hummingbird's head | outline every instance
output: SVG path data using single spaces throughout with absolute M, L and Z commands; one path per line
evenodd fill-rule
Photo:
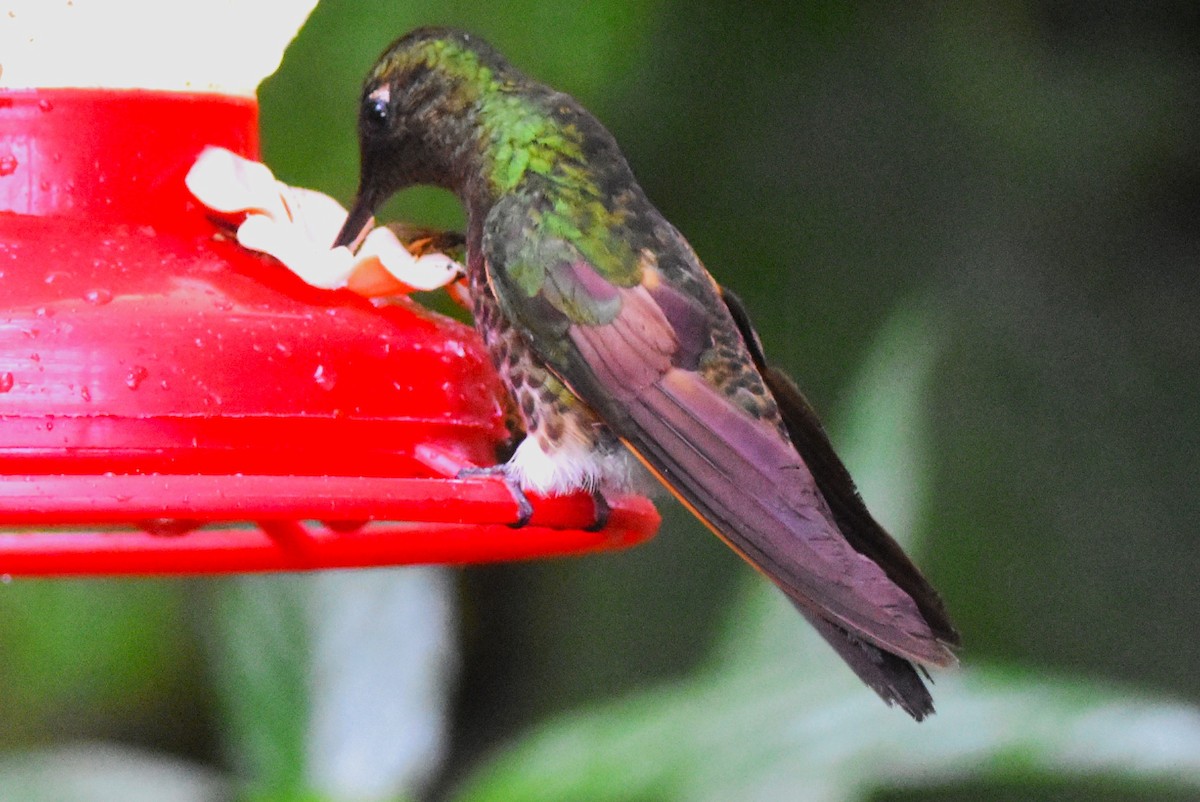
M 355 203 L 334 245 L 348 245 L 358 238 L 372 214 L 396 191 L 415 184 L 431 184 L 461 192 L 479 147 L 478 105 L 482 97 L 511 82 L 516 74 L 496 51 L 475 36 L 447 28 L 421 28 L 394 42 L 377 61 L 364 83 L 359 107 L 360 181 Z

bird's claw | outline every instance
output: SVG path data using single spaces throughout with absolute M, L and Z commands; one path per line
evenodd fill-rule
M 594 505 L 594 521 L 583 531 L 592 532 L 598 532 L 602 530 L 607 526 L 612 509 L 606 498 L 600 490 L 593 490 L 591 493 Z
M 497 477 L 503 480 L 517 505 L 518 511 L 517 520 L 507 525 L 511 528 L 520 529 L 529 524 L 533 514 L 533 507 L 527 495 L 507 469 L 507 465 L 501 464 L 493 466 L 461 468 L 455 477 L 459 479 L 482 477 Z

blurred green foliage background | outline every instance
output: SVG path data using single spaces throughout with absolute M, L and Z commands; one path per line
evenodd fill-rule
M 421 23 L 460 25 L 487 38 L 524 70 L 576 96 L 614 132 L 650 197 L 689 239 L 714 274 L 747 301 L 772 359 L 788 367 L 820 411 L 837 411 L 851 402 L 852 383 L 898 309 L 923 309 L 939 347 L 922 407 L 926 459 L 910 467 L 922 472 L 921 560 L 964 632 L 963 663 L 1018 666 L 1029 675 L 1073 676 L 1136 687 L 1161 697 L 1200 703 L 1200 552 L 1194 545 L 1200 525 L 1200 314 L 1200 7 L 1191 2 L 1138 3 L 1062 1 L 865 4 L 834 0 L 777 4 L 520 0 L 509 3 L 325 0 L 260 93 L 265 159 L 283 180 L 350 199 L 358 178 L 354 126 L 360 78 L 390 40 Z M 433 787 L 445 794 L 487 755 L 550 716 L 687 676 L 710 650 L 750 571 L 679 510 L 666 504 L 662 533 L 628 554 L 469 570 L 458 576 L 460 661 L 447 763 Z M 240 768 L 227 747 L 229 724 L 207 621 L 221 610 L 221 583 L 15 582 L 0 591 L 0 748 L 19 749 L 96 739 L 137 745 L 229 771 Z M 454 199 L 420 189 L 395 200 L 388 215 L 453 227 L 462 221 Z M 1144 798 L 1145 788 L 1064 779 L 1037 792 L 1061 798 Z M 976 784 L 943 788 L 938 798 L 1029 798 Z

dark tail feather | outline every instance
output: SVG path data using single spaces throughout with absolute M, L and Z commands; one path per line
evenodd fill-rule
M 889 577 L 911 596 L 939 640 L 950 645 L 959 645 L 960 637 L 950 621 L 940 597 L 898 545 L 869 513 L 844 465 L 838 457 L 811 405 L 787 375 L 767 363 L 761 344 L 738 297 L 722 287 L 723 297 L 763 378 L 780 407 L 780 412 L 795 447 L 807 464 L 840 529 L 852 546 L 881 566 Z M 793 600 L 794 605 L 853 671 L 889 705 L 898 705 L 918 722 L 934 712 L 933 700 L 914 664 L 852 635 L 841 627 L 811 613 L 804 605 Z
M 797 609 L 866 685 L 872 689 L 889 705 L 896 704 L 918 722 L 935 712 L 931 695 L 912 663 L 853 636 L 843 629 L 811 613 L 802 604 L 794 603 Z

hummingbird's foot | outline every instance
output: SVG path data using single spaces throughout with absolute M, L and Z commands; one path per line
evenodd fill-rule
M 507 525 L 511 528 L 520 529 L 529 524 L 533 514 L 533 507 L 528 497 L 520 486 L 515 477 L 509 472 L 507 463 L 492 466 L 463 468 L 457 473 L 456 478 L 460 479 L 482 477 L 498 477 L 502 479 L 512 496 L 518 507 L 518 517 L 516 521 Z
M 594 521 L 583 531 L 592 532 L 597 532 L 603 530 L 607 525 L 611 512 L 611 507 L 600 489 L 596 489 L 591 492 L 594 505 Z

